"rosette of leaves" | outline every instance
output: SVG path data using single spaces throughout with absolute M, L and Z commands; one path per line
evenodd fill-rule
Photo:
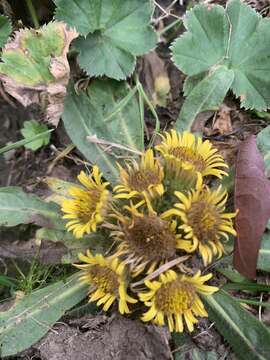
M 65 21 L 66 23 L 75 28 L 82 36 L 75 43 L 75 48 L 79 53 L 78 60 L 80 65 L 89 75 L 94 76 L 104 75 L 118 80 L 123 79 L 130 75 L 134 69 L 136 62 L 136 57 L 145 53 L 154 48 L 156 41 L 156 36 L 153 28 L 149 25 L 153 9 L 152 4 L 149 0 L 95 0 L 91 1 L 87 0 L 76 1 L 54 0 L 57 7 L 55 14 L 56 19 Z
M 7 17 L 0 15 L 0 47 L 2 47 L 6 42 L 10 34 L 11 34 L 12 28 L 11 24 Z
M 187 13 L 184 23 L 187 31 L 174 42 L 172 49 L 174 62 L 178 68 L 188 76 L 185 82 L 184 93 L 187 98 L 182 108 L 176 125 L 178 129 L 189 128 L 198 113 L 207 110 L 216 110 L 222 102 L 227 93 L 231 89 L 235 95 L 240 98 L 241 106 L 247 109 L 265 110 L 270 107 L 270 20 L 262 17 L 250 7 L 238 0 L 230 0 L 227 5 L 226 9 L 218 5 L 209 6 L 201 5 L 196 6 Z

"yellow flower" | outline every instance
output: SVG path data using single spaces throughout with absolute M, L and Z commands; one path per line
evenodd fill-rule
M 206 265 L 212 262 L 213 255 L 221 257 L 224 252 L 224 248 L 221 239 L 223 238 L 228 241 L 228 233 L 229 233 L 236 237 L 236 232 L 233 227 L 232 217 L 233 219 L 237 213 L 224 213 L 226 201 L 228 196 L 227 192 L 222 190 L 221 186 L 212 192 L 207 186 L 201 186 L 199 189 L 190 191 L 186 196 L 180 192 L 175 192 L 175 195 L 179 198 L 180 202 L 175 204 L 175 209 L 168 210 L 164 215 L 165 218 L 175 215 L 179 216 L 182 221 L 182 225 L 179 226 L 185 233 L 184 239 L 179 247 L 188 252 L 192 252 L 198 249 L 203 259 L 204 265 Z
M 167 323 L 170 331 L 183 332 L 184 325 L 183 321 L 183 317 L 187 327 L 191 333 L 194 329 L 194 324 L 198 322 L 195 316 L 207 317 L 208 315 L 198 294 L 210 295 L 219 290 L 217 287 L 209 286 L 203 284 L 212 277 L 212 273 L 202 276 L 199 270 L 194 276 L 178 275 L 173 270 L 169 270 L 165 273 L 160 275 L 159 281 L 145 281 L 145 285 L 148 287 L 149 291 L 144 293 L 139 293 L 139 297 L 142 302 L 150 308 L 147 312 L 143 314 L 142 319 L 145 322 L 152 321 L 157 325 L 162 326 Z
M 142 155 L 140 163 L 138 163 L 135 161 L 131 164 L 126 164 L 126 169 L 122 168 L 119 164 L 120 175 L 120 179 L 122 184 L 115 186 L 114 191 L 117 193 L 114 198 L 123 199 L 130 199 L 135 197 L 145 199 L 149 204 L 149 200 L 157 196 L 162 196 L 164 192 L 164 188 L 162 183 L 164 176 L 163 169 L 158 160 L 154 159 L 154 155 L 153 150 L 149 149 Z
M 147 268 L 147 273 L 150 273 L 154 271 L 158 265 L 161 265 L 176 255 L 176 251 L 180 246 L 181 243 L 180 236 L 176 234 L 177 221 L 169 221 L 164 219 L 160 216 L 150 210 L 146 214 L 137 210 L 138 205 L 131 205 L 131 207 L 126 206 L 125 209 L 130 213 L 126 216 L 116 212 L 115 218 L 117 219 L 118 224 L 116 225 L 109 224 L 110 229 L 114 231 L 111 232 L 112 237 L 119 242 L 118 249 L 115 256 L 124 256 L 126 263 L 130 264 L 131 270 L 135 277 Z
M 190 187 L 196 183 L 200 184 L 202 181 L 202 177 L 209 175 L 213 175 L 219 178 L 227 174 L 222 168 L 228 167 L 225 163 L 221 155 L 217 154 L 217 149 L 213 148 L 211 143 L 207 140 L 203 142 L 201 138 L 196 138 L 193 134 L 188 132 L 178 133 L 174 130 L 169 131 L 171 132 L 166 132 L 160 145 L 156 146 L 156 150 L 160 152 L 165 160 L 166 170 L 169 174 L 171 179 L 178 179 L 178 182 L 183 181 Z
M 87 252 L 87 256 L 80 254 L 78 256 L 81 261 L 87 264 L 74 264 L 78 268 L 84 270 L 83 274 L 81 277 L 81 281 L 90 285 L 89 292 L 89 302 L 97 301 L 97 306 L 103 305 L 103 310 L 107 311 L 116 299 L 118 301 L 118 306 L 120 314 L 128 313 L 130 312 L 127 303 L 135 303 L 138 301 L 128 295 L 126 289 L 127 285 L 124 273 L 125 271 L 125 265 L 120 262 L 118 258 L 110 259 L 104 258 L 100 253 L 93 256 L 89 250 Z
M 68 231 L 73 231 L 75 238 L 81 238 L 86 233 L 95 232 L 98 224 L 103 222 L 107 207 L 109 198 L 109 191 L 106 189 L 110 183 L 106 182 L 102 183 L 102 173 L 100 173 L 98 167 L 94 165 L 93 171 L 90 177 L 86 175 L 83 171 L 79 174 L 78 179 L 84 187 L 74 186 L 69 189 L 69 193 L 74 199 L 70 199 L 64 200 L 62 204 L 62 211 L 66 214 L 62 217 L 65 219 L 71 219 L 66 225 Z

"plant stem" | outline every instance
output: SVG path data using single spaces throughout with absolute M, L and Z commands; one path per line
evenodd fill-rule
M 0 155 L 8 151 L 18 148 L 18 147 L 23 146 L 33 141 L 43 137 L 48 134 L 55 130 L 54 129 L 50 129 L 50 130 L 43 132 L 32 137 L 28 139 L 23 139 L 21 140 L 6 146 L 2 148 L 0 148 Z
M 263 307 L 270 308 L 270 303 L 266 302 L 264 302 L 253 300 L 247 299 L 233 298 L 238 302 L 248 304 L 256 306 L 261 306 Z
M 37 14 L 32 2 L 32 0 L 25 0 L 26 2 L 26 4 L 28 8 L 29 13 L 31 17 L 35 28 L 38 29 L 40 26 Z
M 178 19 L 172 22 L 172 23 L 165 27 L 161 30 L 158 33 L 159 38 L 161 36 L 169 30 L 176 25 L 180 24 L 182 21 L 182 19 Z

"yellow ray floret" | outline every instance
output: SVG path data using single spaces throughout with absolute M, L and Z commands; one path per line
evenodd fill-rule
M 236 237 L 236 232 L 234 229 L 232 220 L 237 213 L 225 213 L 225 206 L 228 196 L 227 192 L 222 190 L 221 186 L 215 190 L 211 191 L 207 186 L 202 186 L 196 190 L 193 190 L 186 195 L 180 192 L 174 192 L 181 202 L 175 204 L 175 209 L 168 210 L 164 215 L 165 218 L 175 215 L 179 217 L 182 223 L 179 227 L 185 234 L 180 247 L 188 252 L 192 252 L 198 249 L 203 259 L 204 265 L 211 263 L 214 256 L 221 257 L 224 252 L 222 240 L 228 240 L 228 233 Z
M 160 145 L 156 145 L 156 150 L 160 152 L 165 160 L 167 171 L 175 176 L 176 178 L 181 179 L 188 176 L 189 182 L 193 176 L 196 179 L 199 174 L 202 177 L 210 175 L 220 178 L 228 173 L 221 169 L 228 167 L 225 163 L 223 157 L 217 153 L 219 151 L 211 146 L 213 145 L 208 140 L 204 141 L 200 138 L 195 136 L 191 133 L 187 132 L 179 133 L 172 129 L 171 131 L 167 132 L 162 136 L 163 140 Z
M 125 262 L 129 263 L 133 276 L 137 276 L 146 269 L 147 274 L 151 273 L 159 266 L 173 258 L 176 254 L 177 249 L 181 246 L 181 236 L 176 233 L 177 221 L 162 219 L 161 215 L 156 214 L 150 210 L 146 213 L 140 211 L 132 203 L 131 206 L 126 206 L 127 215 L 115 212 L 115 217 L 117 221 L 117 225 L 109 226 L 112 230 L 111 234 L 118 244 L 118 249 L 115 256 L 121 256 L 125 258 Z
M 163 169 L 161 165 L 158 160 L 154 158 L 153 150 L 149 149 L 142 155 L 140 163 L 135 161 L 130 164 L 126 163 L 126 168 L 119 166 L 121 184 L 115 186 L 114 190 L 116 193 L 115 198 L 122 199 L 130 199 L 135 197 L 140 198 L 148 200 L 157 196 L 162 196 L 164 192 L 163 181 L 164 176 Z
M 145 322 L 151 321 L 160 326 L 167 324 L 170 331 L 183 332 L 184 326 L 183 319 L 190 333 L 194 330 L 194 324 L 198 322 L 196 316 L 207 317 L 208 315 L 198 294 L 210 295 L 219 290 L 217 287 L 210 286 L 203 284 L 212 277 L 212 273 L 202 276 L 199 270 L 194 276 L 178 275 L 174 270 L 169 270 L 165 273 L 160 275 L 159 281 L 145 281 L 145 284 L 149 290 L 149 292 L 139 293 L 139 297 L 142 302 L 150 308 L 147 312 L 143 314 L 142 319 Z
M 78 255 L 79 259 L 86 264 L 74 264 L 78 268 L 84 270 L 80 278 L 85 283 L 89 284 L 89 302 L 97 301 L 97 306 L 103 305 L 103 310 L 107 311 L 116 300 L 118 300 L 118 306 L 120 314 L 129 313 L 128 303 L 136 303 L 137 300 L 128 295 L 126 290 L 127 286 L 125 275 L 125 265 L 120 262 L 118 258 L 113 259 L 104 258 L 100 253 L 93 256 L 88 249 L 86 256 L 82 254 Z
M 103 222 L 109 199 L 109 192 L 107 189 L 109 182 L 102 182 L 102 173 L 100 173 L 98 167 L 94 166 L 91 176 L 87 176 L 83 171 L 79 174 L 78 179 L 84 187 L 74 186 L 69 189 L 69 194 L 73 197 L 70 199 L 64 200 L 62 204 L 62 211 L 66 214 L 62 217 L 65 219 L 70 219 L 66 225 L 68 231 L 73 231 L 75 238 L 81 238 L 86 233 L 95 232 L 98 224 Z

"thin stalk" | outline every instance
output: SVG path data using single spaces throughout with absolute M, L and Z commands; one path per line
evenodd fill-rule
M 150 145 L 152 145 L 154 141 L 156 135 L 159 133 L 160 129 L 160 122 L 157 114 L 155 109 L 153 105 L 146 94 L 141 83 L 140 82 L 137 75 L 135 74 L 136 85 L 139 93 L 142 97 L 147 105 L 148 105 L 149 109 L 154 117 L 156 122 L 155 127 L 155 133 L 150 142 Z
M 103 120 L 106 122 L 107 122 L 113 118 L 119 112 L 126 106 L 133 97 L 137 91 L 137 89 L 136 87 L 131 90 L 130 91 L 126 96 L 117 103 L 115 107 L 111 110 L 109 114 L 104 116 Z
M 141 131 L 141 140 L 142 138 L 141 150 L 144 150 L 144 103 L 142 94 L 138 91 L 139 99 L 139 109 L 140 115 Z
M 27 7 L 30 15 L 32 19 L 34 26 L 37 29 L 39 29 L 40 26 L 38 18 L 36 11 L 32 2 L 32 0 L 25 0 L 26 2 Z
M 234 298 L 237 302 L 242 303 L 258 306 L 267 307 L 265 308 L 270 308 L 270 303 L 268 302 L 263 302 L 254 300 L 246 299 Z
M 50 130 L 43 132 L 32 137 L 28 139 L 24 139 L 11 144 L 6 146 L 2 148 L 0 148 L 0 155 L 6 152 L 17 148 L 25 145 L 33 141 L 43 137 L 45 135 L 54 131 L 54 129 L 50 129 Z
M 177 19 L 171 23 L 158 32 L 158 36 L 160 37 L 161 36 L 176 25 L 180 24 L 182 21 L 182 19 Z

